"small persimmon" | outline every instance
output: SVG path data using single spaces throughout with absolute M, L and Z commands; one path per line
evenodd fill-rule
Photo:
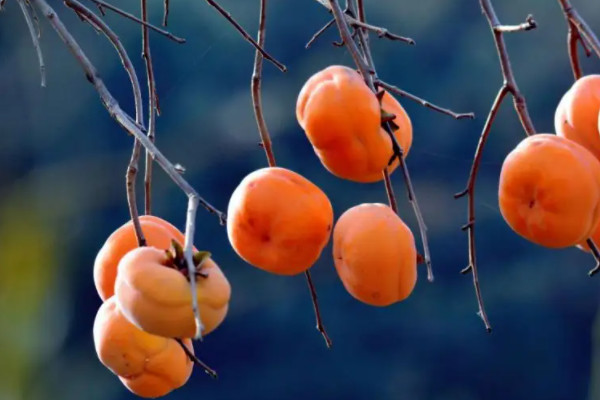
M 381 105 L 376 96 L 365 83 L 359 73 L 345 66 L 331 66 L 312 76 L 304 85 L 298 97 L 296 108 L 297 121 L 304 130 L 316 153 L 325 167 L 336 176 L 358 182 L 374 182 L 382 179 L 382 172 L 393 155 L 392 142 L 388 134 L 382 127 L 382 111 L 395 115 L 394 124 L 399 128 L 394 131 L 394 135 L 402 149 L 405 158 L 409 151 L 412 143 L 412 126 L 409 118 L 402 106 L 386 91 L 382 98 Z M 397 159 L 388 169 L 391 173 L 399 163 Z
M 413 234 L 407 226 L 391 208 L 383 204 L 361 204 L 348 210 L 340 217 L 335 226 L 333 236 L 333 253 L 336 270 L 346 290 L 355 298 L 367 304 L 375 306 L 386 306 L 406 299 L 414 289 L 417 278 L 417 256 Z
M 192 373 L 193 364 L 181 347 L 174 339 L 162 337 L 150 334 L 141 330 L 132 324 L 123 314 L 117 305 L 116 299 L 112 297 L 102 304 L 97 314 L 94 324 L 93 335 L 96 352 L 101 362 L 116 375 L 129 390 L 141 397 L 152 398 L 163 396 L 185 384 Z M 187 339 L 183 342 L 193 354 L 193 348 L 191 340 Z
M 255 267 L 277 274 L 292 275 L 303 272 L 310 268 L 319 257 L 330 237 L 333 223 L 333 212 L 331 204 L 325 193 L 314 184 L 299 174 L 284 168 L 271 167 L 257 170 L 246 176 L 232 194 L 228 208 L 227 232 L 230 243 L 240 257 Z
M 113 296 L 118 264 L 122 257 L 130 251 L 138 247 L 138 244 L 132 221 L 130 221 L 120 227 L 110 235 L 98 253 L 94 265 L 94 282 L 99 295 L 103 301 Z M 165 250 L 169 248 L 173 239 L 183 243 L 184 239 L 184 235 L 175 227 L 163 219 L 149 215 L 139 216 L 140 224 L 148 246 L 152 246 L 161 249 Z
M 583 242 L 594 232 L 600 217 L 600 163 L 587 149 L 571 140 L 551 134 L 539 134 L 525 138 L 506 158 L 501 169 L 499 188 L 499 200 L 500 210 L 508 225 L 521 236 L 537 244 L 552 248 L 561 248 L 576 245 Z
M 192 296 L 183 254 L 179 251 L 173 256 L 169 253 L 153 247 L 141 247 L 131 251 L 120 260 L 115 288 L 116 296 L 120 308 L 130 321 L 140 328 L 149 333 L 166 337 L 189 338 L 196 337 L 196 328 L 192 304 Z M 230 284 L 218 266 L 206 253 L 202 259 L 195 258 L 200 268 L 196 277 L 196 290 L 200 316 L 203 326 L 202 334 L 206 335 L 218 327 L 223 321 L 227 313 L 231 292 Z
M 589 75 L 581 78 L 575 82 L 562 98 L 556 110 L 555 117 L 555 128 L 558 135 L 573 140 L 588 149 L 600 161 L 600 75 Z

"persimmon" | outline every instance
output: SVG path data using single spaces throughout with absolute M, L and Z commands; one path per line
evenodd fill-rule
M 413 234 L 396 213 L 387 204 L 369 203 L 356 206 L 344 212 L 335 225 L 333 236 L 333 256 L 336 270 L 346 290 L 355 298 L 367 304 L 375 306 L 386 306 L 406 299 L 415 288 L 417 277 L 417 256 Z
M 93 335 L 96 352 L 101 362 L 116 375 L 128 389 L 139 396 L 150 398 L 163 396 L 185 384 L 192 373 L 193 365 L 179 344 L 174 339 L 162 337 L 150 334 L 141 330 L 131 323 L 123 314 L 117 305 L 116 298 L 112 297 L 102 304 L 95 319 L 93 330 Z M 193 348 L 191 340 L 187 339 L 183 342 L 193 354 Z
M 580 144 L 593 153 L 596 158 L 600 159 L 600 75 L 589 75 L 578 79 L 562 98 L 556 110 L 555 117 L 555 128 L 558 135 L 572 140 Z
M 110 235 L 98 253 L 94 265 L 94 280 L 96 288 L 100 297 L 104 301 L 113 296 L 118 264 L 122 257 L 130 251 L 138 247 L 138 243 L 135 234 L 133 223 L 130 221 L 120 227 Z M 169 248 L 173 239 L 183 243 L 184 239 L 184 235 L 175 227 L 168 222 L 160 218 L 149 215 L 139 216 L 140 224 L 148 246 L 151 246 L 165 250 Z
M 380 104 L 376 96 L 368 87 L 358 72 L 344 66 L 331 66 L 310 77 L 301 90 L 297 100 L 296 111 L 297 120 L 304 130 L 316 153 L 325 167 L 336 176 L 358 182 L 374 182 L 382 179 L 382 171 L 387 165 L 393 154 L 391 139 L 382 127 L 382 110 L 395 115 L 394 123 L 398 128 L 393 132 L 406 158 L 412 143 L 412 124 L 406 112 L 393 96 L 385 91 Z M 391 173 L 397 166 L 400 161 L 396 160 L 389 168 Z
M 501 169 L 499 188 L 499 200 L 500 210 L 508 225 L 521 236 L 537 244 L 552 248 L 561 248 L 576 245 L 584 241 L 594 232 L 600 217 L 600 163 L 587 149 L 573 141 L 552 134 L 539 134 L 525 138 L 506 158 Z
M 196 328 L 192 304 L 192 296 L 185 262 L 180 248 L 174 255 L 153 247 L 141 247 L 130 251 L 119 262 L 118 273 L 115 285 L 116 298 L 120 308 L 130 321 L 148 333 L 167 337 L 190 338 L 196 336 Z M 205 258 L 195 260 L 201 267 L 196 277 L 196 292 L 204 335 L 210 333 L 222 323 L 227 313 L 231 292 L 230 284 L 218 266 L 209 255 L 197 253 Z
M 333 209 L 327 196 L 320 188 L 299 174 L 284 168 L 271 167 L 257 170 L 246 176 L 232 194 L 228 208 L 227 232 L 230 243 L 239 256 L 253 266 L 275 274 L 292 275 L 303 272 L 310 268 L 319 257 L 324 247 L 329 241 L 333 224 Z

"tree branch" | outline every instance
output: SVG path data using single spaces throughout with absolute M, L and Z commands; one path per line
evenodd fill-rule
M 214 379 L 218 378 L 217 372 L 211 368 L 192 353 L 188 347 L 184 344 L 183 340 L 178 338 L 174 340 L 176 340 L 182 348 L 183 350 L 190 360 L 204 370 L 204 372 Z
M 122 16 L 146 27 L 166 37 L 171 40 L 176 42 L 182 44 L 187 41 L 183 38 L 178 37 L 167 31 L 146 22 L 145 22 L 129 13 L 126 12 L 117 7 L 105 2 L 101 0 L 90 0 L 101 8 L 105 8 L 114 12 Z
M 41 78 L 41 86 L 46 88 L 46 78 L 45 65 L 42 51 L 40 46 L 39 39 L 39 31 L 36 31 L 34 22 L 34 18 L 31 14 L 28 5 L 27 0 L 17 0 L 24 16 L 32 41 L 38 60 Z M 0 11 L 1 10 L 3 3 L 0 7 Z
M 230 22 L 239 33 L 261 53 L 263 57 L 275 65 L 280 71 L 285 72 L 287 71 L 287 67 L 281 63 L 268 53 L 264 49 L 264 48 L 257 43 L 241 26 L 232 16 L 231 14 L 219 5 L 216 1 L 212 0 L 205 0 L 208 4 L 214 8 L 226 19 Z
M 141 90 L 138 78 L 130 58 L 126 50 L 118 37 L 106 23 L 90 10 L 76 0 L 65 0 L 65 5 L 70 8 L 81 18 L 89 23 L 96 29 L 103 33 L 115 48 L 121 60 L 121 62 L 130 80 L 134 99 L 136 119 L 136 124 L 143 125 L 143 111 Z M 135 233 L 139 246 L 146 246 L 146 241 L 139 220 L 139 215 L 137 205 L 135 186 L 138 168 L 138 162 L 141 146 L 138 140 L 134 140 L 134 144 L 131 157 L 125 174 L 127 199 L 128 206 Z
M 133 121 L 131 117 L 121 109 L 118 103 L 108 90 L 95 68 L 76 41 L 69 32 L 60 19 L 53 8 L 44 0 L 31 0 L 34 5 L 40 10 L 72 54 L 83 70 L 88 81 L 94 86 L 98 93 L 103 104 L 111 116 L 124 129 L 140 141 L 143 147 L 149 151 L 154 159 L 167 174 L 182 190 L 189 197 L 193 195 L 197 197 L 200 204 L 208 211 L 218 216 L 222 225 L 226 222 L 226 218 L 225 214 L 217 209 L 201 197 L 195 190 L 180 174 L 174 166 L 147 137 L 140 125 Z

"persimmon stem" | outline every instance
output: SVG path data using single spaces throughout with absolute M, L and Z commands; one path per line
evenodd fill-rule
M 163 20 L 162 25 L 165 27 L 167 27 L 168 23 L 169 12 L 170 8 L 170 0 L 163 0 L 163 10 L 164 8 L 163 15 Z
M 118 37 L 106 23 L 89 9 L 76 0 L 65 0 L 65 5 L 70 8 L 83 20 L 88 22 L 95 29 L 103 33 L 115 48 L 121 60 L 121 62 L 130 80 L 134 99 L 136 119 L 137 124 L 143 125 L 143 111 L 141 90 L 138 78 L 130 58 L 126 50 L 120 41 Z M 138 163 L 141 147 L 140 142 L 135 138 L 132 152 L 125 176 L 126 186 L 127 202 L 137 241 L 139 246 L 146 246 L 146 241 L 139 220 L 135 185 L 138 169 Z
M 148 131 L 147 136 L 151 142 L 155 142 L 156 119 L 157 103 L 157 97 L 154 74 L 150 47 L 149 30 L 147 24 L 142 24 L 142 57 L 145 62 L 147 79 L 148 93 Z M 145 214 L 151 214 L 152 202 L 151 194 L 153 162 L 151 154 L 146 149 L 145 166 L 144 189 L 145 207 Z M 148 19 L 147 12 L 147 0 L 141 0 L 141 7 L 142 21 L 146 23 Z
M 214 379 L 218 378 L 217 372 L 210 367 L 196 356 L 191 351 L 185 344 L 182 339 L 176 338 L 177 343 L 179 344 L 187 356 L 193 363 L 197 365 L 204 370 L 204 372 Z
M 147 27 L 152 30 L 160 34 L 177 43 L 182 44 L 186 42 L 186 39 L 176 36 L 170 32 L 155 26 L 138 18 L 131 14 L 117 7 L 102 0 L 90 0 L 98 6 L 110 10 L 123 17 L 142 25 Z
M 316 329 L 320 332 L 324 339 L 327 347 L 329 350 L 332 346 L 332 342 L 330 338 L 327 333 L 322 321 L 321 315 L 318 303 L 318 298 L 316 289 L 314 285 L 310 271 L 306 269 L 305 274 L 306 280 L 309 288 L 313 305 L 316 322 Z
M 41 86 L 46 88 L 46 77 L 45 64 L 43 55 L 39 41 L 39 26 L 37 30 L 35 24 L 37 21 L 34 23 L 35 18 L 32 16 L 30 6 L 28 6 L 27 0 L 17 0 L 22 12 L 26 22 L 38 60 L 41 80 Z
M 233 18 L 231 14 L 227 11 L 214 0 L 205 0 L 208 4 L 217 10 L 238 32 L 242 35 L 244 39 L 253 45 L 255 49 L 261 53 L 263 57 L 269 61 L 277 67 L 280 71 L 285 72 L 287 71 L 287 67 L 272 56 L 247 33 L 237 21 Z
M 587 45 L 591 47 L 598 57 L 600 57 L 600 42 L 593 31 L 579 14 L 575 8 L 571 5 L 570 0 L 558 0 L 568 24 L 568 53 L 575 80 L 579 79 L 583 75 L 578 57 L 577 46 L 578 41 L 581 44 L 588 57 L 592 54 Z
M 391 182 L 390 176 L 387 168 L 385 168 L 382 173 L 383 174 L 386 192 L 386 194 L 388 198 L 388 202 L 392 210 L 397 214 L 398 212 L 397 202 L 395 196 L 393 186 Z
M 195 196 L 203 207 L 208 211 L 218 216 L 222 225 L 226 222 L 226 215 L 206 201 L 181 175 L 175 167 L 147 137 L 144 127 L 135 121 L 123 110 L 107 88 L 97 71 L 80 46 L 62 22 L 55 10 L 44 0 L 30 0 L 42 13 L 67 47 L 84 72 L 87 80 L 94 86 L 104 106 L 113 119 L 126 131 L 140 141 L 143 147 L 149 151 L 156 162 L 182 191 L 188 196 Z

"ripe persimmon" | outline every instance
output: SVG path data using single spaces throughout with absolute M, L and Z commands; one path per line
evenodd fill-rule
M 499 188 L 499 200 L 500 210 L 505 220 L 515 232 L 534 243 L 551 248 L 560 248 L 576 245 L 583 242 L 594 232 L 600 217 L 600 163 L 587 149 L 571 140 L 551 134 L 539 134 L 525 138 L 506 158 L 501 169 Z
M 132 324 L 123 314 L 117 305 L 116 298 L 112 297 L 102 304 L 95 319 L 93 330 L 93 335 L 96 352 L 101 362 L 116 375 L 128 389 L 137 395 L 148 398 L 153 398 L 163 396 L 185 384 L 191 375 L 193 364 L 180 346 L 174 339 L 162 337 L 150 334 L 141 330 Z M 187 339 L 183 342 L 193 354 L 192 340 Z
M 131 251 L 122 258 L 119 264 L 115 289 L 117 301 L 122 311 L 132 323 L 149 333 L 166 337 L 191 338 L 196 335 L 196 328 L 192 305 L 192 296 L 187 271 L 182 270 L 186 265 L 180 250 L 173 256 L 162 250 L 152 247 L 141 247 Z M 227 313 L 231 292 L 230 284 L 216 263 L 207 254 L 202 260 L 196 259 L 200 263 L 201 269 L 196 276 L 196 291 L 204 335 L 210 333 L 222 323 Z
M 351 295 L 362 302 L 375 306 L 386 306 L 406 299 L 414 289 L 417 278 L 416 248 L 412 232 L 391 208 L 383 204 L 361 204 L 348 210 L 340 217 L 335 226 L 333 236 L 333 252 L 335 267 L 344 286 Z
M 406 158 L 412 143 L 412 126 L 409 118 L 402 106 L 387 92 L 383 95 L 381 106 L 376 96 L 365 83 L 359 73 L 345 66 L 331 66 L 312 76 L 304 85 L 298 97 L 296 108 L 297 121 L 304 130 L 316 153 L 325 167 L 336 176 L 358 182 L 374 182 L 382 179 L 382 171 L 387 165 L 393 154 L 391 139 L 381 126 L 382 118 L 382 109 L 396 116 L 393 122 L 399 127 L 394 134 Z M 389 173 L 393 171 L 398 165 L 398 159 L 389 168 Z
M 98 253 L 94 265 L 94 280 L 96 288 L 100 297 L 104 301 L 113 296 L 118 264 L 121 259 L 124 255 L 138 246 L 132 221 L 130 221 L 120 227 L 110 235 Z M 152 246 L 161 249 L 165 250 L 169 248 L 173 239 L 183 243 L 184 239 L 184 235 L 175 227 L 168 222 L 160 218 L 149 215 L 139 216 L 140 224 L 148 246 Z
M 333 210 L 328 197 L 314 184 L 299 174 L 284 168 L 272 167 L 257 170 L 246 176 L 232 194 L 228 208 L 227 230 L 230 243 L 239 256 L 252 265 L 272 273 L 284 275 L 294 275 L 305 271 L 313 265 L 329 240 L 333 223 Z
M 558 135 L 573 140 L 588 149 L 594 156 L 600 160 L 600 75 L 589 75 L 583 77 L 576 81 L 573 85 L 565 94 L 561 100 L 556 110 L 555 117 L 555 128 Z

